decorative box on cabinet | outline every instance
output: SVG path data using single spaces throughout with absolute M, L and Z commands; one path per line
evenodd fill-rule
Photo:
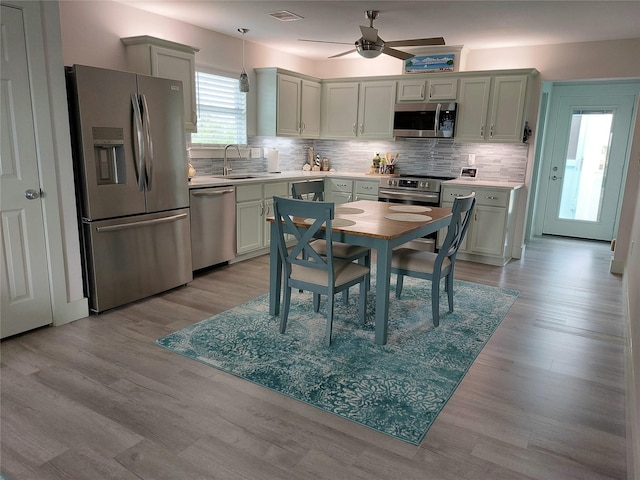
M 357 82 L 323 83 L 322 92 L 321 137 L 337 139 L 393 139 L 393 114 L 395 102 L 396 81 L 363 81 Z
M 199 50 L 197 48 L 145 35 L 140 36 L 121 38 L 122 42 L 126 47 L 127 66 L 132 71 L 141 74 L 183 81 L 185 131 L 195 132 L 197 128 L 197 122 L 195 78 L 195 55 Z
M 455 197 L 468 195 L 472 192 L 476 192 L 476 204 L 468 231 L 458 254 L 457 258 L 495 265 L 505 265 L 512 257 L 512 250 L 519 188 L 502 188 L 486 186 L 471 185 L 467 186 L 455 185 L 443 185 L 441 207 L 452 208 Z M 443 242 L 446 230 L 442 229 L 438 235 L 438 246 Z
M 530 74 L 508 75 L 477 77 L 464 77 L 460 79 L 458 115 L 456 121 L 456 140 L 462 141 L 515 143 L 522 143 L 523 132 L 527 103 Z
M 457 98 L 457 90 L 458 78 L 447 78 L 415 79 L 398 81 L 397 92 L 397 102 L 426 101 L 447 100 L 455 101 Z
M 255 69 L 257 77 L 257 132 L 259 136 L 287 136 L 309 138 L 317 138 L 320 134 L 321 85 L 319 80 L 294 73 L 274 68 L 261 68 Z

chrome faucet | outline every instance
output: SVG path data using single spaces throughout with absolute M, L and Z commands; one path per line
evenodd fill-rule
M 238 158 L 242 158 L 241 155 L 239 147 L 237 144 L 229 144 L 224 147 L 223 169 L 223 176 L 226 176 L 230 174 L 232 170 L 228 165 L 227 151 L 229 147 L 235 147 L 237 150 L 238 154 Z

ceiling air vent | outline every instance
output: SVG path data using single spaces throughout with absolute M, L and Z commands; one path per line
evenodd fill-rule
M 284 22 L 300 20 L 304 18 L 303 17 L 286 10 L 281 10 L 283 11 L 278 11 L 267 14 L 279 20 Z

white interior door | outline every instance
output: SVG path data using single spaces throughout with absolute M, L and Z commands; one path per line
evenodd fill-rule
M 625 94 L 624 89 L 617 87 L 618 93 L 614 93 L 608 86 L 583 85 L 579 86 L 562 86 L 553 88 L 549 119 L 546 129 L 548 133 L 545 148 L 544 172 L 548 177 L 546 203 L 542 233 L 609 241 L 614 238 L 628 155 L 629 137 L 632 131 L 633 109 L 636 102 L 636 94 Z
M 0 124 L 1 146 L 0 169 L 1 195 L 1 220 L 0 251 L 2 280 L 1 296 L 0 338 L 2 338 L 52 323 L 52 315 L 43 218 L 38 167 L 38 156 L 31 97 L 23 12 L 18 8 L 2 5 L 0 50 L 1 54 L 1 79 Z

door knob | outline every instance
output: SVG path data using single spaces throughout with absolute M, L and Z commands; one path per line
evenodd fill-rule
M 40 196 L 40 192 L 32 189 L 30 189 L 25 191 L 25 197 L 29 200 L 34 200 L 39 198 Z
M 557 180 L 562 178 L 563 177 L 559 177 L 554 175 L 554 176 L 551 177 L 552 180 Z

